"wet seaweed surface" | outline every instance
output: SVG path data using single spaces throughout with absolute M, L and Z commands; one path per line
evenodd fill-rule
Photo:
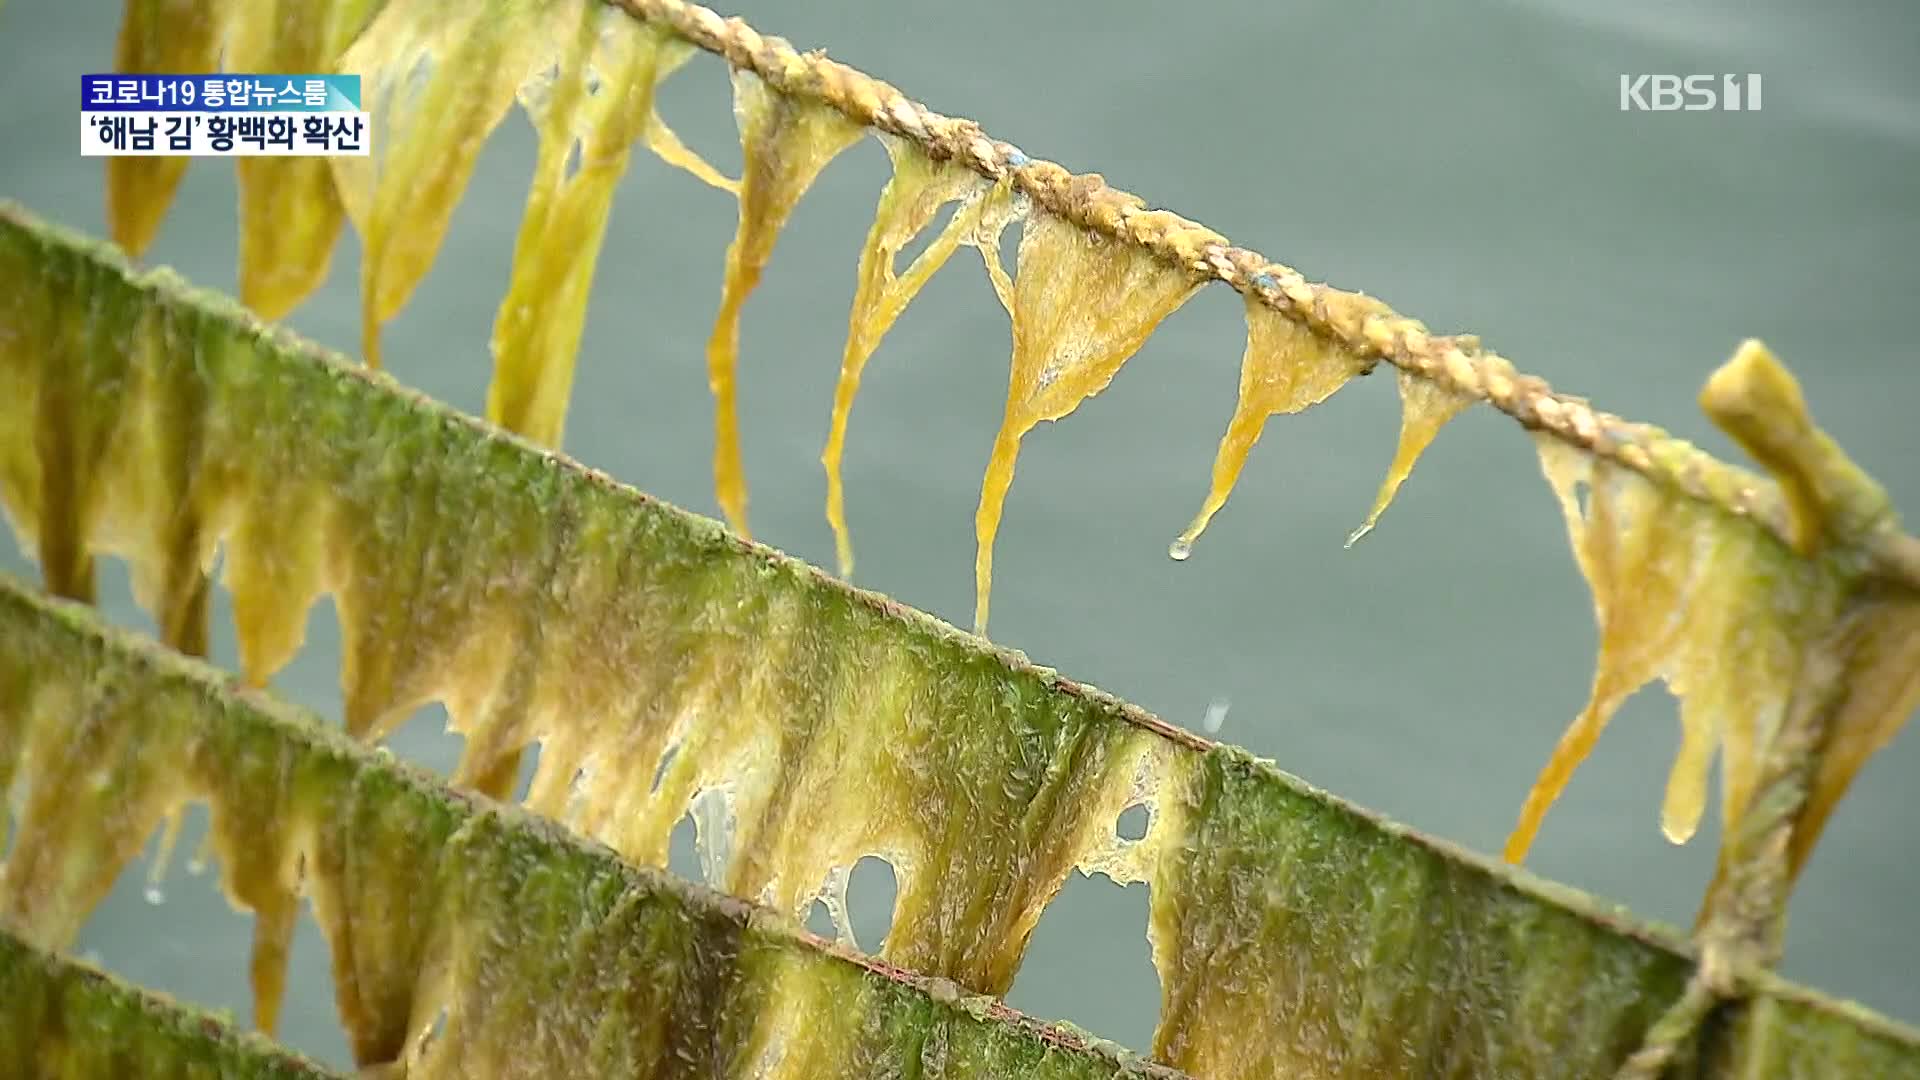
M 420 702 L 442 700 L 468 745 L 455 780 L 484 795 L 504 796 L 526 748 L 541 748 L 528 807 L 642 866 L 662 865 L 670 826 L 693 811 L 716 885 L 788 918 L 821 896 L 842 921 L 848 868 L 866 854 L 893 864 L 900 894 L 881 960 L 986 996 L 1005 991 L 1041 911 L 1075 868 L 1151 885 L 1150 935 L 1163 1004 L 1153 1057 L 1199 1076 L 1604 1075 L 1631 1049 L 1690 969 L 1674 941 L 1541 883 L 1357 811 L 1242 753 L 1174 731 L 1149 716 L 459 415 L 257 322 L 238 309 L 9 209 L 0 219 L 0 496 L 60 594 L 87 599 L 96 552 L 123 556 L 171 645 L 204 647 L 208 569 L 217 546 L 233 593 L 245 682 L 262 686 L 298 646 L 309 607 L 332 593 L 343 621 L 348 734 L 378 739 Z M 219 698 L 216 722 L 147 694 L 118 691 L 102 649 L 30 648 L 39 635 L 76 632 L 15 596 L 5 700 L 32 703 L 0 724 L 0 774 L 24 805 L 0 900 L 36 942 L 62 945 L 146 837 L 192 797 L 212 804 L 229 892 L 258 914 L 254 972 L 259 1020 L 271 1027 L 297 895 L 310 895 L 336 949 L 336 985 L 360 1061 L 391 1061 L 452 996 L 472 995 L 474 1009 L 539 1014 L 579 940 L 646 938 L 654 929 L 613 930 L 616 896 L 584 915 L 569 905 L 598 887 L 525 853 L 520 829 L 456 821 L 444 802 L 304 765 L 305 751 L 240 758 L 238 706 Z M 1784 990 L 1764 994 L 1712 1031 L 1709 1059 L 1811 1064 L 1808 1042 L 1870 1071 L 1920 1053 L 1905 1030 Z M 1868 670 L 1904 671 L 1875 620 L 1910 617 L 1893 596 L 1855 639 Z M 528 1038 L 474 1027 L 441 1054 L 505 1055 Z M 468 940 L 433 902 L 515 913 Z M 823 1030 L 824 1043 L 793 1060 L 859 1061 L 848 1036 Z M 1613 502 L 1591 494 L 1574 538 L 1586 549 Z M 444 859 L 508 865 L 449 890 Z M 1120 840 L 1113 820 L 1136 804 L 1150 813 L 1144 837 Z M 678 1005 L 634 1004 L 622 1023 L 640 1030 Z M 1818 576 L 1786 583 L 1811 605 L 1825 596 Z M 594 1018 L 566 1046 L 615 1038 Z M 517 959 L 484 951 L 534 934 Z M 315 763 L 363 753 L 337 741 Z M 796 998 L 839 999 L 802 979 Z M 704 979 L 697 948 L 676 969 Z

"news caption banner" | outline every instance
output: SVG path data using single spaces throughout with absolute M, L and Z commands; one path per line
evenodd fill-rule
M 206 157 L 281 156 L 368 156 L 369 119 L 361 104 L 359 75 L 299 74 L 265 75 L 86 74 L 82 76 L 81 156 L 183 156 Z

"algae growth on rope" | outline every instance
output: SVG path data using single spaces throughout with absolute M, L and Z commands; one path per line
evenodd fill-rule
M 624 864 L 535 817 L 454 793 L 259 693 L 235 691 L 223 674 L 102 625 L 93 612 L 0 582 L 0 790 L 13 790 L 23 811 L 0 873 L 0 913 L 37 948 L 61 947 L 166 815 L 188 800 L 208 805 L 222 890 L 255 916 L 255 1019 L 270 1032 L 285 973 L 285 914 L 307 898 L 331 950 L 337 1007 L 357 1066 L 402 1064 L 411 1076 L 594 1074 L 786 1077 L 1163 1077 L 1181 1075 L 1067 1031 L 1043 1027 L 946 983 L 826 952 L 794 922 Z M 1273 784 L 1261 766 L 1231 752 L 1207 755 L 1185 796 L 1162 813 L 1209 820 L 1193 837 L 1191 877 L 1222 890 L 1154 911 L 1155 954 L 1181 949 L 1202 972 L 1234 959 L 1233 995 L 1211 999 L 1197 973 L 1169 984 L 1158 1055 L 1215 1076 L 1604 1075 L 1687 966 L 1647 933 L 1570 907 L 1411 834 L 1363 819 L 1318 793 Z M 1920 1035 L 1761 977 L 1755 1002 L 1734 1008 L 1703 1052 L 1705 1076 L 1891 1075 L 1920 1061 Z M 50 1032 L 87 1027 L 98 1050 L 123 1030 L 150 1049 L 178 1029 L 142 1026 L 120 1000 L 68 994 L 49 1002 L 30 993 L 38 968 L 0 964 L 0 1039 L 48 1050 Z M 1280 966 L 1246 962 L 1253 939 L 1223 934 L 1216 903 L 1258 900 L 1262 890 L 1287 902 L 1265 912 L 1265 929 L 1291 951 Z M 1415 968 L 1419 994 L 1383 995 L 1386 984 L 1349 981 L 1367 966 Z M 1422 895 L 1449 932 L 1431 934 L 1398 903 Z M 1533 967 L 1543 949 L 1571 968 Z
M 1664 940 L 1547 893 L 1530 879 L 1456 853 L 1358 812 L 1230 749 L 1213 749 L 1117 702 L 651 500 L 554 455 L 543 455 L 249 318 L 163 273 L 135 274 L 114 256 L 8 209 L 0 226 L 0 484 L 10 519 L 50 566 L 80 567 L 98 550 L 126 555 L 148 599 L 203 591 L 212 550 L 222 544 L 247 679 L 263 684 L 297 647 L 309 606 L 333 592 L 347 645 L 343 679 L 350 732 L 378 737 L 422 702 L 441 699 L 468 742 L 459 780 L 504 795 L 525 748 L 541 747 L 529 805 L 640 863 L 661 864 L 670 827 L 702 804 L 700 847 L 726 890 L 795 915 L 867 854 L 894 864 L 900 896 L 882 958 L 988 993 L 1006 989 L 1040 913 L 1073 868 L 1150 884 L 1150 936 L 1165 1007 L 1154 1046 L 1167 1064 L 1230 1080 L 1294 1068 L 1307 1075 L 1422 1075 L 1436 1059 L 1543 1076 L 1616 1064 L 1685 977 L 1687 962 Z M 139 835 L 37 843 L 18 875 L 70 845 L 85 866 L 139 843 Z M 266 897 L 261 956 L 270 971 L 288 909 Z M 1144 838 L 1120 841 L 1113 822 L 1133 804 L 1151 812 Z M 157 822 L 167 801 L 122 790 L 119 802 Z M 125 782 L 170 784 L 158 749 Z M 1403 963 L 1354 963 L 1371 949 Z M 175 446 L 170 455 L 98 448 Z M 1768 1054 L 1800 1045 L 1777 1033 Z
M 34 950 L 63 948 L 162 818 L 190 800 L 208 805 L 222 891 L 256 917 L 251 972 L 257 1026 L 271 1033 L 286 975 L 288 937 L 302 898 L 309 902 L 331 952 L 336 1005 L 358 1067 L 402 1066 L 407 1077 L 696 1075 L 770 1080 L 891 1075 L 1052 1080 L 1181 1079 L 1179 1073 L 1027 1018 L 946 984 L 827 951 L 792 921 L 622 862 L 526 813 L 459 795 L 259 694 L 234 694 L 222 674 L 100 625 L 86 609 L 50 601 L 0 577 L 0 776 L 0 790 L 16 789 L 24 810 L 0 873 L 0 919 L 32 945 L 0 939 L 0 1044 L 15 1046 L 7 1062 L 59 1059 L 65 1031 L 85 1033 L 64 1058 L 86 1075 L 139 1076 L 139 1071 L 85 1069 L 111 1061 L 117 1038 L 137 1038 L 144 1064 L 186 1060 L 185 1076 L 222 1063 L 239 1068 L 236 1041 L 205 1029 L 140 1024 L 139 1004 L 68 976 L 68 991 L 48 999 Z M 314 1076 L 256 1052 L 257 1066 L 221 1075 Z
M 237 1032 L 217 1017 L 126 985 L 112 976 L 31 945 L 0 926 L 0 1062 L 7 1062 L 7 1076 L 173 1080 L 180 1077 L 211 1076 L 241 1080 L 342 1080 L 343 1075 L 323 1068 L 256 1035 Z

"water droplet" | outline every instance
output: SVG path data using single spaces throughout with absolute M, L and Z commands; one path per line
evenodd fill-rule
M 159 886 L 149 884 L 144 891 L 144 899 L 151 905 L 159 906 L 165 902 L 165 894 Z
M 186 864 L 186 869 L 191 876 L 201 876 L 206 872 L 208 864 L 205 858 L 197 855 Z
M 1177 538 L 1169 545 L 1168 554 L 1173 561 L 1185 561 L 1190 557 L 1192 550 L 1191 542 L 1184 538 Z

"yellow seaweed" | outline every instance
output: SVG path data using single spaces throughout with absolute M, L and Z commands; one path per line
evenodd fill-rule
M 1832 542 L 1849 543 L 1895 518 L 1887 492 L 1844 453 L 1835 441 L 1815 425 L 1796 379 L 1761 342 L 1750 339 L 1705 383 L 1699 401 L 1710 417 L 1776 478 L 1786 502 L 1789 543 L 1802 556 L 1816 556 Z M 1814 644 L 1824 662 L 1837 666 L 1839 685 L 1845 688 L 1829 720 L 1829 731 L 1804 809 L 1789 842 L 1789 879 L 1799 874 L 1828 817 L 1868 757 L 1886 745 L 1920 703 L 1920 598 L 1900 587 L 1869 580 L 1848 598 L 1830 630 Z
M 1835 635 L 1835 646 L 1849 661 L 1839 678 L 1847 689 L 1809 791 L 1807 804 L 1789 842 L 1789 874 L 1798 877 L 1833 810 L 1869 757 L 1887 745 L 1920 706 L 1920 595 L 1894 587 L 1878 588 L 1852 606 Z
M 1297 413 L 1323 401 L 1369 367 L 1367 360 L 1315 333 L 1301 322 L 1266 305 L 1253 293 L 1245 297 L 1248 338 L 1241 369 L 1239 392 L 1234 414 L 1221 441 L 1213 467 L 1211 486 L 1200 512 L 1169 548 L 1169 556 L 1179 561 L 1188 558 L 1193 544 L 1228 498 L 1269 417 Z
M 863 128 L 819 101 L 791 98 L 772 89 L 755 73 L 734 69 L 735 113 L 744 154 L 737 232 L 728 249 L 720 306 L 707 347 L 709 383 L 715 399 L 715 495 L 733 530 L 748 536 L 747 493 L 739 443 L 736 382 L 741 308 L 758 283 L 786 219 L 823 168 L 860 137 Z
M 847 339 L 836 389 L 829 437 L 821 459 L 827 474 L 828 487 L 826 515 L 834 532 L 840 577 L 851 579 L 854 562 L 845 512 L 841 470 L 847 426 L 865 365 L 888 330 L 917 293 L 968 236 L 977 232 L 985 202 L 981 178 L 953 162 L 934 162 L 915 145 L 885 133 L 881 137 L 895 170 L 881 194 L 874 221 L 861 253 Z M 900 251 L 929 225 L 943 205 L 964 199 L 938 237 L 914 259 L 904 274 L 896 276 L 895 261 Z
M 126 0 L 114 58 L 114 71 L 132 74 L 203 74 L 218 71 L 218 60 L 235 12 L 242 6 L 234 0 Z M 190 157 L 110 157 L 106 163 L 106 205 L 110 236 L 135 257 L 145 252 L 157 233 Z
M 1788 539 L 1784 545 L 1750 518 L 1732 516 L 1542 435 L 1537 438 L 1544 470 L 1563 507 L 1578 562 L 1593 591 L 1601 641 L 1591 701 L 1562 740 L 1528 796 L 1505 853 L 1510 862 L 1522 859 L 1544 815 L 1621 701 L 1658 675 L 1680 700 L 1682 736 L 1661 810 L 1661 831 L 1676 844 L 1691 838 L 1703 813 L 1709 765 L 1717 749 L 1722 761 L 1722 816 L 1731 827 L 1755 797 L 1763 756 L 1792 708 L 1827 708 L 1795 699 L 1810 671 L 1838 670 L 1847 689 L 1834 706 L 1813 786 L 1790 840 L 1789 875 L 1797 875 L 1830 812 L 1864 762 L 1893 736 L 1920 701 L 1920 600 L 1896 588 L 1860 578 L 1845 550 L 1826 558 L 1827 540 L 1850 542 L 1892 518 L 1887 494 L 1814 425 L 1796 381 L 1760 342 L 1749 340 L 1709 379 L 1700 397 L 1703 410 L 1775 476 L 1784 497 Z M 1705 456 L 1683 442 L 1665 438 L 1653 448 L 1664 469 L 1679 475 L 1702 473 Z
M 1060 419 L 1106 387 L 1159 323 L 1188 299 L 1203 282 L 1198 276 L 1048 212 L 1035 212 L 1026 223 L 1011 291 L 1013 347 L 1006 411 L 988 463 L 976 516 L 977 551 L 975 633 L 986 633 L 994 542 L 1022 437 L 1041 422 Z M 1098 177 L 1080 179 L 1097 186 Z
M 738 197 L 740 189 L 740 182 L 723 174 L 681 141 L 675 132 L 653 111 L 643 131 L 643 140 L 649 149 L 666 163 L 683 170 L 712 187 Z M 663 47 L 656 80 L 663 79 L 683 61 L 675 59 L 680 39 L 670 37 Z
M 1444 425 L 1472 403 L 1474 399 L 1446 388 L 1434 380 L 1418 377 L 1402 369 L 1398 373 L 1397 382 L 1402 404 L 1402 423 L 1396 453 L 1367 518 L 1345 541 L 1349 548 L 1371 531 L 1413 469 L 1418 460 Z
M 362 359 L 370 366 L 380 366 L 379 329 L 402 308 L 429 269 L 486 138 L 503 119 L 523 81 L 568 36 L 556 32 L 564 6 L 507 0 L 390 0 L 342 57 L 340 71 L 362 76 L 362 103 L 372 120 L 369 156 L 329 158 L 338 193 L 363 242 L 361 277 Z
M 614 188 L 628 165 L 632 145 L 650 125 L 667 132 L 652 108 L 656 85 L 693 54 L 691 45 L 598 2 L 578 3 L 579 28 L 551 83 L 538 80 L 521 92 L 539 137 L 539 157 L 517 240 L 510 286 L 496 316 L 491 343 L 495 368 L 488 393 L 488 418 L 543 445 L 559 446 L 595 265 L 605 234 Z M 668 158 L 697 171 L 706 164 L 679 145 L 667 131 Z M 588 87 L 597 73 L 598 92 Z
M 315 157 L 243 157 L 236 160 L 239 195 L 239 298 L 265 319 L 283 318 L 325 281 L 344 214 L 327 159 Z M 232 72 L 287 74 L 331 71 L 379 4 L 379 0 L 327 0 L 320 4 L 293 0 L 250 0 L 246 17 L 237 20 L 223 63 Z
M 1010 318 L 1014 309 L 1014 292 L 1012 280 L 1000 261 L 1000 245 L 1005 229 L 1015 221 L 1025 219 L 1030 209 L 1030 202 L 1025 195 L 1016 193 L 1009 178 L 1004 178 L 983 196 L 981 212 L 975 228 L 963 238 L 962 243 L 975 248 L 979 253 L 997 299 Z
M 1760 341 L 1748 339 L 1708 381 L 1699 396 L 1702 409 L 1778 481 L 1786 500 L 1791 544 L 1801 555 L 1813 555 L 1830 535 L 1852 537 L 1893 516 L 1891 502 L 1884 489 L 1847 456 L 1834 440 L 1814 425 L 1796 379 Z
M 1661 831 L 1676 844 L 1691 838 L 1701 816 L 1713 752 L 1722 754 L 1724 820 L 1737 821 L 1752 793 L 1759 753 L 1778 728 L 1797 681 L 1807 644 L 1831 615 L 1834 593 L 1822 572 L 1789 556 L 1751 521 L 1731 519 L 1624 468 L 1536 435 L 1543 468 L 1565 514 L 1575 555 L 1592 591 L 1599 632 L 1598 658 L 1590 700 L 1560 742 L 1529 794 L 1504 853 L 1509 862 L 1522 860 L 1543 818 L 1620 703 L 1655 677 L 1663 678 L 1680 702 L 1682 741 L 1671 771 L 1661 813 Z M 1579 488 L 1586 487 L 1586 507 L 1580 506 Z M 1680 443 L 1674 453 L 1698 453 Z

